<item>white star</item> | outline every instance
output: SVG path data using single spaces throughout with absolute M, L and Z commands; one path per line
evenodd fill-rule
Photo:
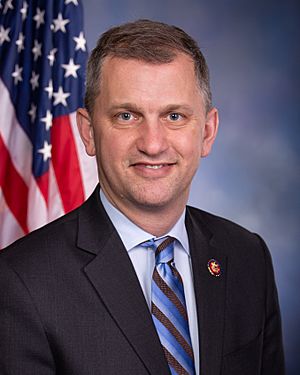
M 34 43 L 34 47 L 32 49 L 33 55 L 34 53 L 34 60 L 35 62 L 38 58 L 38 57 L 42 55 L 41 50 L 42 45 L 40 42 L 39 44 L 37 40 L 35 40 Z
M 18 48 L 18 52 L 20 53 L 24 48 L 24 43 L 25 37 L 21 31 L 19 34 L 18 40 L 16 40 L 16 44 Z
M 78 4 L 78 0 L 65 0 L 65 5 L 67 5 L 71 3 L 73 3 L 76 7 Z
M 39 74 L 36 74 L 33 70 L 32 72 L 32 76 L 30 80 L 30 84 L 32 85 L 32 90 L 35 90 L 39 85 L 38 81 L 39 79 Z
M 39 154 L 40 152 L 43 156 L 43 161 L 46 162 L 50 157 L 51 159 L 51 152 L 52 146 L 50 143 L 49 145 L 47 141 L 44 141 L 44 145 L 43 148 L 39 149 L 38 152 Z
M 15 85 L 20 81 L 21 83 L 22 79 L 22 73 L 23 67 L 19 67 L 19 66 L 17 63 L 15 66 L 15 70 L 12 74 L 12 77 L 14 77 L 14 83 Z
M 40 26 L 40 25 L 45 23 L 44 18 L 45 10 L 41 11 L 38 7 L 37 9 L 37 12 L 35 16 L 33 18 L 36 22 L 36 26 L 38 30 Z
M 62 106 L 67 106 L 67 102 L 66 100 L 70 95 L 70 93 L 64 93 L 62 87 L 60 86 L 58 90 L 58 92 L 54 92 L 53 94 L 54 98 L 54 106 L 60 104 L 64 105 Z
M 12 0 L 7 0 L 5 4 L 3 14 L 6 14 L 9 8 L 10 9 L 14 9 L 13 5 L 12 4 Z
M 55 48 L 53 49 L 52 49 L 47 57 L 49 60 L 50 66 L 53 66 L 55 59 L 55 54 L 57 51 L 57 49 Z
M 69 76 L 73 76 L 73 77 L 77 78 L 77 71 L 80 67 L 80 65 L 78 65 L 74 64 L 74 60 L 72 58 L 69 60 L 69 64 L 62 64 L 62 66 L 66 71 L 64 76 L 65 78 Z
M 2 25 L 0 27 L 0 45 L 2 45 L 5 41 L 9 42 L 10 40 L 10 39 L 8 35 L 10 31 L 10 28 L 4 29 Z
M 23 6 L 20 11 L 20 12 L 22 15 L 22 21 L 24 21 L 25 20 L 27 15 L 28 5 L 26 1 L 24 1 Z
M 31 118 L 31 122 L 34 123 L 36 117 L 36 113 L 37 107 L 36 105 L 32 103 L 31 106 L 31 108 L 29 112 L 27 113 L 29 114 Z
M 61 13 L 59 13 L 57 19 L 54 19 L 53 21 L 54 25 L 52 25 L 52 28 L 54 28 L 54 32 L 61 31 L 65 33 L 66 33 L 66 31 L 65 26 L 71 21 L 68 19 L 63 19 Z
M 46 127 L 47 132 L 52 126 L 52 121 L 53 117 L 50 111 L 48 110 L 47 109 L 46 116 L 40 120 L 45 123 Z
M 85 48 L 86 43 L 86 39 L 84 37 L 83 31 L 82 33 L 81 31 L 78 37 L 73 37 L 74 42 L 75 40 L 76 45 L 75 50 L 79 50 L 81 49 L 82 51 L 86 51 L 86 46 Z
M 53 95 L 53 84 L 52 80 L 50 80 L 48 86 L 44 89 L 47 93 L 48 91 L 48 98 L 51 99 Z

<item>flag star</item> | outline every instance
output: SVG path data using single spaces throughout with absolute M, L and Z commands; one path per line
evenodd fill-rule
M 5 4 L 3 14 L 6 14 L 9 9 L 14 9 L 13 5 L 12 4 L 12 0 L 7 0 Z
M 53 84 L 52 80 L 50 80 L 48 86 L 44 89 L 47 93 L 48 91 L 48 98 L 51 99 L 53 95 Z
M 0 27 L 0 45 L 2 45 L 5 41 L 9 42 L 10 40 L 10 39 L 8 35 L 10 31 L 10 28 L 4 29 L 2 25 Z
M 44 143 L 43 148 L 39 149 L 38 152 L 39 154 L 40 152 L 43 156 L 43 161 L 46 162 L 50 157 L 51 159 L 51 152 L 52 146 L 50 143 L 49 145 L 47 141 L 44 141 Z
M 38 81 L 39 79 L 39 74 L 36 74 L 33 70 L 32 72 L 32 76 L 30 80 L 30 84 L 32 85 L 32 90 L 35 90 L 39 85 Z
M 74 42 L 75 40 L 76 45 L 75 49 L 76 51 L 81 49 L 82 51 L 86 51 L 86 39 L 84 37 L 83 31 L 82 33 L 81 31 L 78 37 L 73 37 Z
M 69 76 L 73 76 L 73 77 L 77 78 L 77 71 L 80 67 L 80 65 L 78 65 L 74 64 L 74 60 L 72 58 L 69 60 L 69 64 L 62 64 L 62 66 L 66 71 L 64 76 L 65 78 Z
M 47 132 L 52 126 L 52 121 L 53 117 L 50 111 L 51 110 L 47 110 L 46 115 L 45 117 L 40 120 L 45 123 L 46 127 Z
M 53 66 L 55 59 L 55 54 L 57 51 L 56 47 L 55 49 L 54 47 L 50 52 L 48 56 L 47 57 L 49 60 L 50 66 Z
M 73 3 L 76 7 L 78 4 L 78 0 L 65 0 L 65 5 L 67 5 L 71 3 Z
M 35 62 L 38 58 L 38 57 L 42 55 L 41 50 L 42 45 L 40 42 L 39 44 L 37 40 L 35 40 L 34 43 L 34 47 L 32 49 L 33 55 L 34 53 L 34 60 Z
M 19 34 L 19 36 L 17 40 L 16 39 L 16 44 L 18 48 L 18 52 L 20 53 L 24 48 L 24 43 L 25 37 L 21 31 Z
M 54 29 L 54 32 L 61 31 L 65 33 L 66 33 L 66 29 L 65 26 L 71 21 L 68 19 L 63 19 L 61 13 L 59 13 L 57 19 L 54 19 L 53 21 L 54 25 L 52 25 Z
M 36 22 L 36 26 L 38 30 L 40 26 L 40 25 L 45 23 L 44 18 L 45 10 L 41 11 L 38 7 L 37 9 L 37 12 L 35 16 L 33 18 Z
M 34 123 L 36 117 L 36 113 L 37 107 L 36 105 L 32 103 L 31 106 L 31 108 L 28 113 L 29 114 L 31 118 L 31 122 Z
M 24 21 L 25 20 L 27 15 L 28 5 L 26 1 L 24 1 L 23 6 L 20 10 L 20 12 L 22 16 L 22 21 Z
M 58 90 L 58 92 L 54 92 L 53 94 L 54 98 L 54 106 L 60 104 L 64 105 L 62 106 L 67 106 L 67 102 L 66 100 L 70 95 L 70 93 L 65 93 L 63 92 L 63 88 L 60 86 Z
M 12 77 L 14 77 L 14 83 L 15 85 L 20 81 L 21 83 L 22 79 L 22 73 L 23 67 L 19 67 L 19 66 L 17 63 L 15 66 L 15 70 L 12 74 Z

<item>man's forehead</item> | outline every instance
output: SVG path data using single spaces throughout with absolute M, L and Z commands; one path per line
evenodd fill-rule
M 127 65 L 129 61 L 137 64 L 162 67 L 169 65 L 175 62 L 175 61 L 180 63 L 194 66 L 194 62 L 191 56 L 180 51 L 178 51 L 173 58 L 168 61 L 164 62 L 157 60 L 149 60 L 144 58 L 126 57 L 120 56 L 116 54 L 110 54 L 105 57 L 102 62 L 101 67 L 102 71 L 106 67 L 110 66 L 112 64 L 121 66 Z
M 103 62 L 101 67 L 100 84 L 102 88 L 117 84 L 131 84 L 138 82 L 149 81 L 149 85 L 155 83 L 163 88 L 164 85 L 174 83 L 181 80 L 184 85 L 195 84 L 198 88 L 198 81 L 193 61 L 188 55 L 180 53 L 172 61 L 164 63 L 155 63 L 147 61 L 143 59 L 129 58 L 125 58 L 117 56 L 107 56 Z
M 180 54 L 172 62 L 168 63 L 153 64 L 143 60 L 121 58 L 117 56 L 107 56 L 103 62 L 102 73 L 100 80 L 100 87 L 99 96 L 111 105 L 119 107 L 129 107 L 122 104 L 129 102 L 134 104 L 141 103 L 147 106 L 147 100 L 156 103 L 156 109 L 158 106 L 158 100 L 163 107 L 168 105 L 176 107 L 188 105 L 190 100 L 194 101 L 194 95 L 200 95 L 202 103 L 203 96 L 198 84 L 192 59 L 188 55 Z M 196 98 L 196 101 L 200 100 Z

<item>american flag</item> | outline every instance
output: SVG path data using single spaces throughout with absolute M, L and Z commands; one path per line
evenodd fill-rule
M 82 105 L 85 66 L 87 55 L 86 42 L 83 31 L 83 11 L 79 0 L 0 0 L 0 249 L 22 236 L 80 205 L 95 186 L 97 179 L 95 160 L 86 155 L 77 131 L 75 119 L 75 110 Z

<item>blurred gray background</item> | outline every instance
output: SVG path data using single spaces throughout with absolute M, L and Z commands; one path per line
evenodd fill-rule
M 300 255 L 299 251 L 300 235 L 299 223 L 300 191 L 299 145 L 300 127 L 299 93 L 300 39 L 299 31 L 300 19 L 300 2 L 289 0 L 284 1 L 202 0 L 82 0 L 85 13 L 85 28 L 89 51 L 93 48 L 99 35 L 111 26 L 140 18 L 147 18 L 177 25 L 192 35 L 198 42 L 207 59 L 210 70 L 214 103 L 220 114 L 220 131 L 212 153 L 202 164 L 193 184 L 190 200 L 191 204 L 235 221 L 264 237 L 272 253 L 281 305 L 287 368 L 287 375 L 300 374 L 300 329 L 299 325 L 300 317 Z

